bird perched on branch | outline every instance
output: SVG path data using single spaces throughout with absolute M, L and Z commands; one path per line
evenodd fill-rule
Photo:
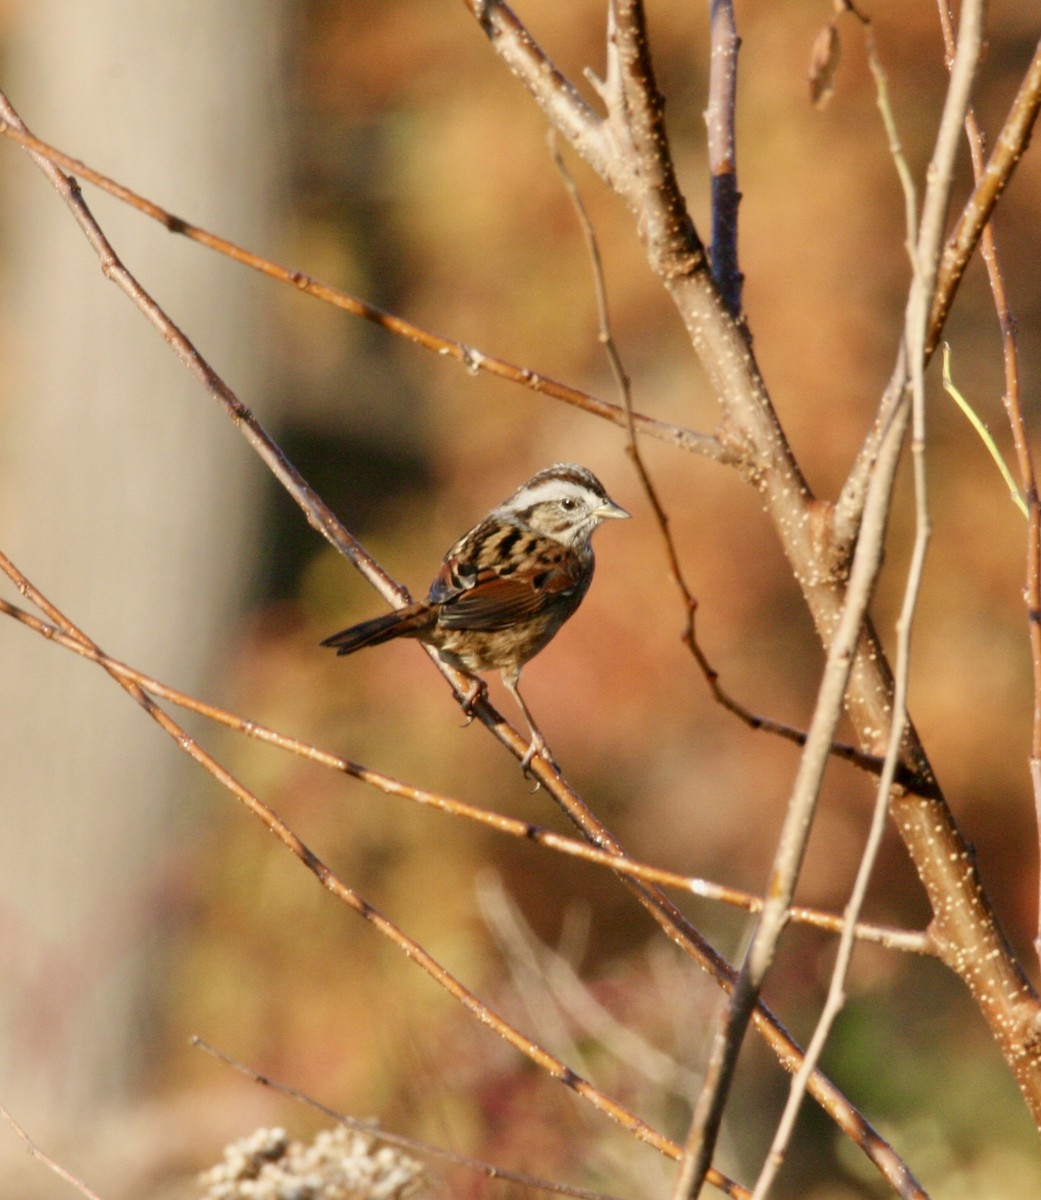
M 630 516 L 609 498 L 599 480 L 586 468 L 573 464 L 557 464 L 538 472 L 457 541 L 448 552 L 426 598 L 336 633 L 320 643 L 344 655 L 400 637 L 413 637 L 435 648 L 444 661 L 473 678 L 473 688 L 464 700 L 464 709 L 471 709 L 486 687 L 473 673 L 497 668 L 528 723 L 531 741 L 520 765 L 526 770 L 538 752 L 553 763 L 545 741 L 518 689 L 522 667 L 544 648 L 580 604 L 589 587 L 595 566 L 590 537 L 603 520 Z

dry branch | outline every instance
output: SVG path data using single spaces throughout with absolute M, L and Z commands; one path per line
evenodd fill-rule
M 502 54 L 554 125 L 634 210 L 650 264 L 676 306 L 722 409 L 717 435 L 742 475 L 755 487 L 774 525 L 825 646 L 831 646 L 844 615 L 852 541 L 831 536 L 832 507 L 813 498 L 779 425 L 745 333 L 727 311 L 710 276 L 704 254 L 675 183 L 652 75 L 641 4 L 614 4 L 608 30 L 609 66 L 601 92 L 608 115 L 596 124 L 586 112 L 576 126 L 569 98 L 574 89 L 552 86 L 557 75 L 532 71 L 532 62 L 549 62 L 542 52 L 522 59 L 506 55 L 505 44 L 528 36 L 505 5 L 469 3 L 496 52 Z M 966 843 L 942 795 L 914 727 L 909 721 L 902 746 L 902 765 L 916 777 L 918 795 L 894 788 L 890 810 L 929 896 L 944 962 L 964 980 L 997 1040 L 1036 1119 L 1041 1123 L 1041 1047 L 1038 999 L 1002 933 Z M 869 619 L 862 622 L 849 677 L 848 712 L 864 747 L 873 754 L 884 753 L 892 714 L 893 678 Z M 870 457 L 874 472 L 881 454 L 895 465 L 906 426 L 908 363 L 903 353 L 880 409 L 878 451 Z M 1015 106 L 1015 124 L 994 170 L 1007 182 L 1036 117 L 1041 78 L 1032 65 Z M 918 258 L 930 262 L 929 241 L 939 247 L 938 200 L 927 211 Z M 955 286 L 946 275 L 936 294 L 952 296 Z M 959 96 L 948 106 L 960 126 Z M 948 115 L 940 137 L 949 140 L 951 119 Z
M 778 424 L 746 334 L 722 301 L 674 177 L 640 4 L 622 3 L 612 6 L 608 71 L 599 88 L 608 115 L 596 115 L 550 62 L 506 5 L 475 0 L 470 5 L 497 50 L 531 91 L 560 131 L 637 213 L 650 262 L 680 312 L 723 409 L 717 438 L 665 438 L 733 463 L 757 489 L 776 526 L 825 646 L 844 636 L 830 686 L 848 669 L 850 713 L 867 750 L 878 756 L 885 746 L 893 709 L 893 682 L 870 625 L 863 618 L 884 529 L 884 508 L 907 422 L 907 384 L 912 360 L 920 373 L 923 358 L 902 355 L 882 405 L 861 493 L 867 507 L 835 537 L 830 506 L 814 500 Z M 1000 932 L 964 841 L 945 803 L 910 721 L 900 741 L 900 769 L 914 778 L 919 795 L 894 790 L 891 809 L 931 900 L 935 917 L 931 932 L 947 964 L 964 979 L 984 1012 L 1036 1116 L 1041 1117 L 1038 1001 Z M 404 595 L 317 501 L 249 412 L 196 355 L 190 343 L 123 268 L 86 213 L 73 182 L 56 172 L 51 176 L 99 253 L 105 271 L 146 312 L 244 432 L 254 448 L 302 505 L 315 527 L 348 555 L 393 602 Z M 983 208 L 995 201 L 1015 166 L 1037 114 L 1041 82 L 1037 55 L 1014 107 L 1010 136 L 994 153 L 971 216 L 959 222 L 961 256 Z M 493 369 L 485 356 L 457 342 L 428 335 L 352 299 L 353 306 L 300 273 L 268 271 L 302 289 L 479 369 Z M 913 1194 L 905 1168 L 827 1080 L 815 1074 L 810 1087 L 844 1129 L 857 1129 L 869 1153 L 903 1194 Z M 663 928 L 729 990 L 735 974 L 655 890 L 632 885 Z M 564 782 L 547 774 L 545 783 L 579 826 L 612 857 L 618 846 Z M 788 1066 L 798 1061 L 798 1050 L 773 1016 L 760 1006 L 748 1010 Z M 923 292 L 949 304 L 961 272 L 945 258 L 939 281 L 925 280 Z M 943 228 L 935 222 L 919 244 L 919 261 L 933 262 Z M 498 373 L 557 395 L 532 373 L 506 364 Z M 47 150 L 17 127 L 17 117 L 7 109 L 10 135 L 41 154 Z M 586 410 L 622 424 L 623 410 L 597 402 Z M 513 744 L 497 713 L 482 714 L 507 746 Z M 191 236 L 200 232 L 166 213 L 166 227 Z M 947 312 L 934 304 L 929 337 Z M 934 191 L 933 217 L 944 201 L 942 180 Z M 661 436 L 655 425 L 640 420 L 640 432 Z M 860 540 L 851 565 L 854 526 Z
M 487 373 L 624 427 L 630 418 L 621 407 L 525 367 L 520 366 L 455 339 L 440 335 L 317 279 L 300 270 L 280 265 L 178 216 L 94 168 L 31 134 L 13 111 L 0 96 L 0 133 L 32 154 L 91 184 L 161 224 L 164 228 L 314 298 L 371 323 L 426 350 L 463 366 L 469 374 Z M 640 433 L 674 446 L 720 461 L 725 453 L 714 437 L 637 412 L 631 416 Z
M 755 913 L 762 911 L 763 897 L 700 878 L 689 876 L 605 850 L 533 822 L 517 819 L 411 784 L 238 715 L 183 692 L 104 653 L 95 644 L 82 642 L 30 613 L 0 598 L 0 612 L 35 631 L 46 639 L 103 667 L 108 673 L 135 684 L 156 699 L 165 700 L 224 727 L 358 780 L 383 792 L 488 827 L 496 831 L 632 877 Z M 896 951 L 933 956 L 928 934 L 869 922 L 858 922 L 853 929 L 857 939 Z M 789 911 L 790 921 L 837 934 L 843 930 L 842 916 L 795 904 Z
M 400 603 L 406 595 L 370 557 L 306 484 L 246 406 L 241 403 L 180 330 L 120 262 L 83 201 L 77 185 L 53 165 L 5 98 L 0 94 L 0 118 L 10 127 L 14 140 L 21 140 L 70 208 L 101 261 L 104 272 L 140 308 L 227 413 L 317 529 L 346 554 L 387 598 Z M 843 1132 L 857 1144 L 885 1177 L 901 1188 L 910 1176 L 906 1165 L 871 1124 L 823 1074 L 817 1071 L 811 1076 L 810 1091 Z M 624 883 L 666 934 L 727 990 L 734 984 L 734 971 L 659 888 L 622 876 Z M 531 772 L 563 810 L 593 843 L 614 854 L 622 849 L 576 793 L 541 757 L 532 762 Z M 761 1003 L 754 1009 L 753 1022 L 783 1064 L 792 1070 L 803 1058 L 799 1047 L 775 1015 Z M 474 707 L 477 715 L 519 760 L 528 745 L 483 697 Z M 466 691 L 454 672 L 430 651 L 430 655 L 461 701 Z M 234 781 L 219 769 L 215 776 L 244 800 Z

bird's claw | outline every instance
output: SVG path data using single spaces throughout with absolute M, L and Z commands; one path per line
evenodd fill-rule
M 520 761 L 521 770 L 524 776 L 529 779 L 534 779 L 531 769 L 531 765 L 537 754 L 545 760 L 555 773 L 560 774 L 560 768 L 552 756 L 544 739 L 539 736 L 533 738 Z M 541 786 L 541 782 L 535 778 L 535 786 L 532 793 L 537 792 Z
M 483 680 L 475 679 L 472 688 L 466 694 L 461 697 L 461 707 L 465 717 L 463 728 L 469 727 L 475 719 L 476 714 L 474 710 L 478 702 L 487 697 L 487 684 Z

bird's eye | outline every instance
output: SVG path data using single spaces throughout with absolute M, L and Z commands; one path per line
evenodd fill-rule
M 564 511 L 570 512 L 575 510 L 578 506 L 578 500 L 574 497 L 565 497 L 560 501 L 561 507 Z

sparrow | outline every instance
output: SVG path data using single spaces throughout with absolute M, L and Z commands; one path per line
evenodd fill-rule
M 563 462 L 536 473 L 464 535 L 448 551 L 425 599 L 335 633 L 320 643 L 342 655 L 401 637 L 415 638 L 434 648 L 445 662 L 473 679 L 473 687 L 462 703 L 468 712 L 487 687 L 474 673 L 497 669 L 524 716 L 530 732 L 530 743 L 520 765 L 526 772 L 537 753 L 554 765 L 546 744 L 518 688 L 523 666 L 540 652 L 576 611 L 591 584 L 595 563 L 590 537 L 603 520 L 627 518 L 631 515 L 611 500 L 595 475 L 583 466 Z

